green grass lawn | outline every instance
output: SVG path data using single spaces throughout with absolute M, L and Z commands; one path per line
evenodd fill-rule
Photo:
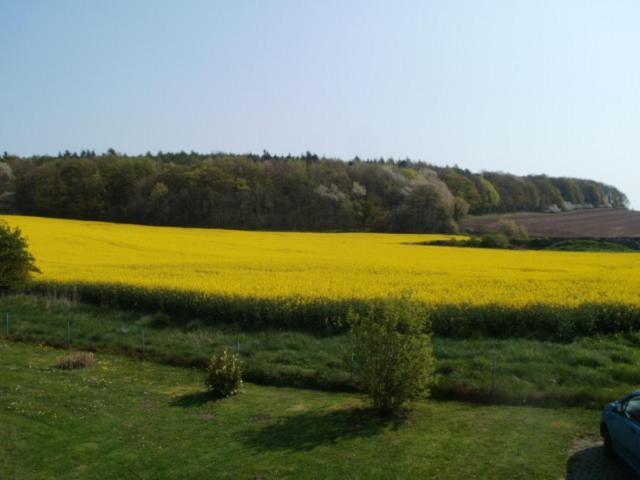
M 565 472 L 568 447 L 577 435 L 597 435 L 598 412 L 579 409 L 552 409 L 506 406 L 478 406 L 454 402 L 420 402 L 408 419 L 396 422 L 382 421 L 367 414 L 361 396 L 246 384 L 241 394 L 221 401 L 209 401 L 203 394 L 202 371 L 99 353 L 95 365 L 83 370 L 65 371 L 52 367 L 63 350 L 0 341 L 0 478 L 13 480 L 62 478 L 129 479 L 183 478 L 188 479 L 371 478 L 468 479 L 474 478 L 559 479 Z
M 4 312 L 10 312 L 10 338 L 35 343 L 44 341 L 61 346 L 67 345 L 67 321 L 71 331 L 71 347 L 103 350 L 137 356 L 142 350 L 142 329 L 145 333 L 145 352 L 147 358 L 176 365 L 202 365 L 212 353 L 239 346 L 241 355 L 247 366 L 247 379 L 260 384 L 318 388 L 347 391 L 353 388 L 348 363 L 344 361 L 346 346 L 345 337 L 269 329 L 243 331 L 230 325 L 206 326 L 196 319 L 183 327 L 172 326 L 172 320 L 164 315 L 147 316 L 90 305 L 70 305 L 64 302 L 51 302 L 41 297 L 1 297 L 0 302 L 0 335 L 5 334 Z M 640 333 L 603 337 L 581 338 L 569 343 L 549 342 L 521 339 L 434 339 L 440 382 L 432 389 L 438 398 L 517 404 L 578 405 L 596 408 L 637 388 L 640 380 Z

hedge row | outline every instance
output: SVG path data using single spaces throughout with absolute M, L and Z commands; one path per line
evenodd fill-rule
M 344 331 L 344 319 L 349 309 L 364 313 L 373 301 L 361 299 L 305 299 L 293 297 L 269 299 L 221 295 L 166 289 L 153 289 L 117 284 L 109 284 L 37 282 L 30 288 L 36 294 L 76 298 L 81 301 L 127 310 L 150 312 L 164 312 L 170 315 L 178 325 L 197 319 L 205 324 L 230 323 L 246 328 L 271 328 L 300 330 L 326 334 Z M 430 315 L 434 334 L 441 336 L 461 338 L 485 337 L 504 338 L 525 338 L 568 341 L 576 337 L 628 332 L 640 330 L 640 307 L 628 304 L 590 303 L 577 306 L 566 306 L 539 304 L 517 307 L 496 304 L 482 305 L 453 304 L 449 305 L 425 306 Z

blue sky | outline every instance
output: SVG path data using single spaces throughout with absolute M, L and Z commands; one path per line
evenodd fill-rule
M 640 2 L 633 0 L 598 1 L 572 0 L 315 1 L 148 1 L 0 0 L 0 149 L 19 154 L 50 153 L 88 148 L 103 151 L 110 147 L 129 153 L 163 150 L 299 153 L 309 150 L 325 156 L 410 158 L 480 170 L 501 170 L 519 174 L 542 173 L 593 178 L 618 186 L 629 195 L 635 208 L 640 206 Z

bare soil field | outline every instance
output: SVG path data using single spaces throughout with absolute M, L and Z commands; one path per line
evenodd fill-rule
M 531 235 L 540 236 L 570 238 L 640 238 L 640 212 L 621 209 L 594 209 L 592 210 L 581 210 L 556 214 L 532 213 L 498 214 L 469 217 L 461 223 L 462 228 L 474 232 L 489 232 L 497 230 L 499 224 L 502 219 L 512 220 L 524 226 Z

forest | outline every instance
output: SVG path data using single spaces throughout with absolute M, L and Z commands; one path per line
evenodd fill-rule
M 466 216 L 502 212 L 556 212 L 586 208 L 628 208 L 628 199 L 617 188 L 591 180 L 540 175 L 520 176 L 498 172 L 473 173 L 466 169 L 436 166 L 419 161 L 384 159 L 362 160 L 357 157 L 349 161 L 320 157 L 309 152 L 296 156 L 216 153 L 206 154 L 179 152 L 130 156 L 111 149 L 101 155 L 87 149 L 79 153 L 66 151 L 55 156 L 18 157 L 5 152 L 0 161 L 0 212 L 53 217 L 155 225 L 266 230 L 322 231 L 427 232 L 456 232 L 459 220 Z

